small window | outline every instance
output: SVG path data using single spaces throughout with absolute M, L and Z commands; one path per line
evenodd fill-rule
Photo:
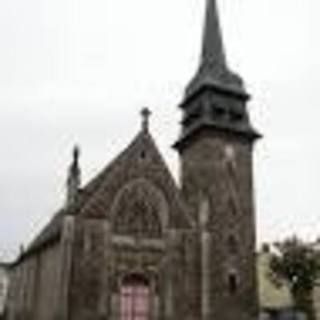
M 228 288 L 230 295 L 233 295 L 237 293 L 238 289 L 238 278 L 236 274 L 234 273 L 230 273 L 228 276 Z
M 121 295 L 120 306 L 120 320 L 146 320 L 150 319 L 150 288 L 147 280 L 141 276 L 135 275 L 130 275 L 129 277 L 125 278 L 121 286 L 121 290 L 120 295 Z

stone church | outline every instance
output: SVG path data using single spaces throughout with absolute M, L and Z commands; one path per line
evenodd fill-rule
M 81 185 L 81 173 L 79 163 L 79 151 L 75 149 L 67 180 L 67 202 L 53 217 L 51 221 L 20 256 L 12 267 L 12 276 L 7 313 L 8 320 L 216 320 L 243 320 L 256 319 L 258 314 L 257 292 L 255 264 L 255 220 L 253 176 L 253 144 L 260 136 L 252 127 L 246 105 L 250 97 L 241 78 L 230 70 L 227 65 L 217 9 L 215 0 L 207 0 L 202 52 L 198 70 L 186 89 L 179 107 L 183 113 L 181 133 L 173 146 L 179 155 L 181 176 L 178 186 L 172 177 L 149 131 L 148 123 L 149 111 L 144 109 L 141 129 L 128 147 L 85 186 Z

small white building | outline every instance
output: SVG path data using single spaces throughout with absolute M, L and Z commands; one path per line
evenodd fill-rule
M 320 279 L 319 281 L 315 287 L 314 290 L 314 299 L 313 297 L 314 304 L 314 308 L 317 320 L 320 320 Z
M 293 307 L 293 302 L 291 296 L 290 291 L 287 285 L 283 282 L 281 285 L 277 286 L 272 282 L 269 276 L 270 272 L 269 263 L 270 265 L 271 254 L 267 245 L 265 245 L 261 252 L 257 255 L 257 268 L 259 288 L 259 302 L 262 312 L 273 312 L 280 313 L 287 310 L 291 310 Z
M 4 263 L 0 263 L 0 318 L 1 320 L 4 314 L 7 298 L 8 293 L 9 281 L 9 265 Z
M 288 285 L 286 285 L 284 281 L 281 286 L 276 286 L 270 279 L 268 275 L 270 272 L 269 266 L 271 257 L 271 253 L 268 245 L 265 245 L 263 249 L 258 253 L 257 260 L 257 268 L 259 288 L 259 301 L 261 309 L 261 313 L 260 315 L 261 319 L 270 319 L 267 315 L 273 314 L 282 315 L 284 319 L 289 313 L 287 311 L 293 310 L 294 306 L 294 303 L 292 299 Z M 320 277 L 313 290 L 313 302 L 316 320 L 320 320 Z M 309 245 L 314 249 L 320 253 L 320 239 L 314 243 Z
M 313 296 L 314 306 L 314 310 L 316 315 L 316 319 L 319 320 L 320 320 L 320 277 L 319 280 L 317 282 L 315 287 L 314 288 Z M 315 243 L 313 246 L 313 247 L 319 254 L 320 256 L 320 237 Z

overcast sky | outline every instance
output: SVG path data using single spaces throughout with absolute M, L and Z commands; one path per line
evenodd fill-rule
M 84 182 L 88 181 L 127 145 L 140 128 L 139 110 L 145 105 L 153 109 L 152 132 L 172 171 L 177 177 L 178 165 L 176 154 L 170 147 L 178 136 L 180 115 L 177 106 L 181 99 L 184 88 L 195 72 L 199 58 L 205 0 L 27 0 L 1 0 L 0 5 L 0 103 L 1 107 L 0 128 L 1 164 L 0 169 L 0 259 L 13 259 L 20 244 L 26 245 L 64 202 L 66 173 L 71 157 L 72 144 L 79 143 L 82 151 L 81 160 Z M 320 235 L 320 120 L 320 63 L 319 20 L 320 4 L 319 0 L 220 0 L 219 4 L 229 65 L 244 78 L 253 97 L 248 107 L 255 125 L 264 135 L 264 139 L 257 144 L 255 154 L 255 174 L 258 234 L 259 241 L 273 241 L 294 233 L 311 241 Z

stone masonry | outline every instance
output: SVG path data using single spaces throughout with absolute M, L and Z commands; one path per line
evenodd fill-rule
M 252 166 L 253 145 L 259 134 L 252 128 L 246 106 L 249 96 L 240 77 L 228 70 L 215 0 L 207 0 L 207 7 L 203 49 L 199 69 L 187 89 L 180 106 L 183 115 L 181 135 L 175 145 L 180 157 L 181 179 L 179 188 L 175 183 L 149 131 L 149 111 L 144 109 L 142 127 L 131 143 L 120 155 L 85 186 L 81 186 L 81 173 L 79 161 L 79 149 L 75 148 L 67 180 L 67 197 L 65 205 L 53 217 L 51 221 L 19 257 L 12 267 L 12 273 L 8 307 L 8 320 L 210 320 L 245 320 L 256 319 L 258 314 L 255 262 L 255 217 Z M 145 295 L 140 305 L 129 295 L 138 290 Z

